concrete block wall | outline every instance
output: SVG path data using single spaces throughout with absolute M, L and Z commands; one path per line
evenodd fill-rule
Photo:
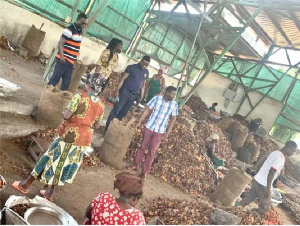
M 195 94 L 198 96 L 200 96 L 207 106 L 211 106 L 213 102 L 218 102 L 217 111 L 223 110 L 233 115 L 235 113 L 244 92 L 241 86 L 238 87 L 237 94 L 234 100 L 226 107 L 224 105 L 226 100 L 223 95 L 225 91 L 233 81 L 222 76 L 216 73 L 210 73 L 204 80 L 197 88 Z M 268 132 L 272 127 L 275 121 L 283 106 L 284 105 L 270 98 L 266 97 L 264 99 L 247 118 L 249 121 L 256 118 L 262 118 L 263 122 L 263 126 Z M 249 95 L 252 105 L 255 105 L 260 99 L 263 95 L 257 92 L 250 92 Z M 251 109 L 247 99 L 246 99 L 241 108 L 239 112 L 240 115 L 246 115 Z

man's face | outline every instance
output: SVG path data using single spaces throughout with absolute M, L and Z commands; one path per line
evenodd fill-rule
M 290 156 L 294 155 L 297 150 L 297 148 L 289 147 L 290 148 L 286 148 L 286 155 L 290 157 Z
M 139 63 L 142 69 L 146 69 L 149 65 L 149 62 L 144 60 L 141 60 L 140 63 Z
M 76 21 L 76 26 L 81 29 L 83 29 L 87 26 L 88 20 L 84 18 L 82 18 Z
M 166 92 L 165 94 L 167 101 L 173 101 L 176 96 L 176 91 L 171 91 L 173 92 Z
M 115 48 L 117 53 L 121 53 L 123 48 L 123 44 L 119 43 L 121 44 L 118 44 Z
M 158 70 L 158 75 L 162 76 L 163 74 L 163 70 L 161 69 Z
M 219 142 L 217 141 L 219 140 L 215 139 L 211 141 L 216 144 Z

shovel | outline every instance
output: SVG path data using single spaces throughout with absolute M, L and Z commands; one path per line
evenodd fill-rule
M 208 162 L 209 166 L 216 175 L 216 182 L 215 182 L 217 185 L 219 177 L 217 172 L 214 167 L 213 164 L 212 165 L 209 157 L 208 157 L 205 151 L 201 149 L 200 152 L 205 158 L 206 161 Z

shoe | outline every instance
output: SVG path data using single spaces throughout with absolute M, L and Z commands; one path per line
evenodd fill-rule
M 137 171 L 137 167 L 135 166 L 126 166 L 126 169 L 132 171 Z
M 144 173 L 143 172 L 140 176 L 140 177 L 142 180 L 146 180 L 146 174 Z

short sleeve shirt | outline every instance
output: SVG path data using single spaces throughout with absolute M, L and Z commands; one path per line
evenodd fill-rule
M 276 170 L 276 174 L 274 178 L 273 177 L 273 181 L 278 177 L 283 169 L 285 162 L 285 158 L 282 152 L 277 150 L 275 151 L 274 151 L 269 155 L 257 174 L 255 175 L 254 179 L 260 184 L 264 186 L 267 186 L 267 180 L 269 172 L 272 169 Z
M 124 209 L 120 209 L 114 197 L 109 193 L 101 193 L 92 201 L 91 206 L 91 224 L 94 225 L 145 225 L 146 223 L 143 214 L 138 210 L 134 208 L 125 210 Z
M 114 68 L 117 66 L 118 62 L 118 54 L 114 54 L 112 58 L 108 61 L 110 55 L 110 51 L 111 50 L 107 49 L 103 51 L 99 59 L 97 64 L 100 66 L 101 66 L 99 73 L 107 79 L 111 74 L 112 73 Z
M 63 37 L 66 41 L 66 42 L 63 47 L 63 51 L 64 57 L 66 60 L 72 64 L 76 61 L 79 54 L 80 47 L 83 36 L 82 35 L 82 29 L 77 28 L 75 23 L 73 23 L 73 24 L 64 29 L 62 35 L 62 39 Z M 60 54 L 59 51 L 56 55 L 57 58 L 60 58 Z
M 163 96 L 155 96 L 148 102 L 147 106 L 151 109 L 153 110 L 151 115 L 148 121 L 145 126 L 146 126 L 146 128 L 152 131 L 159 133 L 165 133 L 167 128 L 168 123 L 170 116 L 174 116 L 178 115 L 178 103 L 175 101 L 171 101 L 165 102 L 163 98 Z
M 123 85 L 123 87 L 130 91 L 130 92 L 137 93 L 138 93 L 144 81 L 148 79 L 149 75 L 149 73 L 148 69 L 142 69 L 139 64 L 133 64 L 135 65 L 130 65 L 126 68 L 125 72 L 129 74 L 128 78 L 125 81 Z

